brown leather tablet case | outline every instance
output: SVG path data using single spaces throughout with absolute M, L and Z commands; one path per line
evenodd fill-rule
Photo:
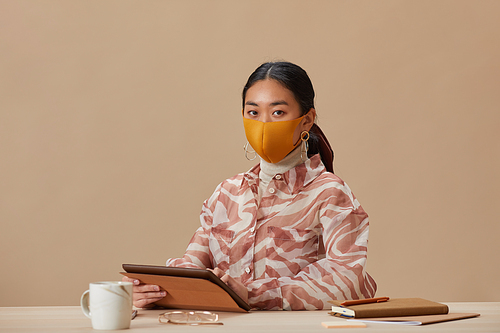
M 126 272 L 120 273 L 128 277 L 138 279 L 147 284 L 152 284 L 159 285 L 161 289 L 167 291 L 167 296 L 154 304 L 167 308 L 216 311 L 245 312 L 249 311 L 252 308 L 244 301 L 231 289 L 214 274 L 210 271 L 201 269 L 181 268 L 173 267 L 127 264 L 123 264 L 123 268 Z

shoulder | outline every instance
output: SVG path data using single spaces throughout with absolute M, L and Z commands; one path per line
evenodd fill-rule
M 240 173 L 226 179 L 219 184 L 218 187 L 227 189 L 235 187 L 240 187 L 248 177 L 246 173 Z
M 318 187 L 335 189 L 339 189 L 348 185 L 338 176 L 332 173 L 325 170 L 323 170 L 323 171 L 315 176 L 308 185 L 310 187 L 316 188 Z
M 228 207 L 238 202 L 243 195 L 253 186 L 256 182 L 251 176 L 249 177 L 248 173 L 240 173 L 226 179 L 218 184 L 211 196 L 204 202 L 204 207 L 209 210 L 215 211 L 217 205 L 222 204 L 222 207 Z
M 240 192 L 242 188 L 246 188 L 250 186 L 258 180 L 258 175 L 260 170 L 258 165 L 246 172 L 239 173 L 231 177 L 226 179 L 217 185 L 216 190 L 215 188 L 214 194 L 219 193 L 222 191 L 236 194 L 236 193 Z
M 316 179 L 315 181 L 325 182 L 326 183 L 335 184 L 346 185 L 346 183 L 340 177 L 335 174 L 325 170 L 325 171 L 320 174 Z
M 334 203 L 340 206 L 350 206 L 354 208 L 358 208 L 359 204 L 354 194 L 346 182 L 338 176 L 330 172 L 326 171 L 317 176 L 310 185 L 317 193 L 318 197 L 320 197 L 325 201 L 330 203 Z

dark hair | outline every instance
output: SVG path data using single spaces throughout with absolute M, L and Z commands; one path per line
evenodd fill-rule
M 269 79 L 275 80 L 291 91 L 301 108 L 301 116 L 305 115 L 314 105 L 315 92 L 311 81 L 306 71 L 299 66 L 289 62 L 267 62 L 259 66 L 249 77 L 242 93 L 242 103 L 244 109 L 246 94 L 249 88 L 259 81 Z M 308 156 L 320 153 L 322 160 L 328 171 L 333 172 L 333 152 L 326 138 L 320 128 L 315 123 L 309 132 L 310 133 Z
M 243 90 L 242 97 L 244 106 L 247 90 L 257 82 L 262 80 L 269 79 L 275 80 L 291 91 L 301 108 L 301 115 L 305 115 L 311 108 L 314 108 L 314 100 L 315 94 L 312 83 L 305 70 L 295 64 L 287 62 L 268 62 L 259 66 L 250 76 Z

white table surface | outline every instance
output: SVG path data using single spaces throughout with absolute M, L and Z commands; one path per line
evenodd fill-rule
M 218 312 L 220 320 L 225 324 L 222 326 L 189 326 L 158 323 L 157 316 L 166 310 L 139 310 L 139 314 L 132 322 L 130 332 L 201 332 L 205 333 L 220 332 L 254 333 L 259 332 L 271 332 L 275 333 L 284 332 L 353 332 L 422 332 L 500 332 L 500 302 L 451 302 L 446 304 L 450 307 L 450 313 L 481 313 L 480 317 L 422 326 L 406 326 L 390 324 L 368 323 L 366 328 L 325 328 L 320 324 L 325 321 L 345 320 L 328 315 L 327 311 L 254 311 L 247 313 L 238 313 Z M 69 306 L 49 307 L 0 307 L 0 332 L 93 332 L 90 319 L 84 316 L 79 306 Z

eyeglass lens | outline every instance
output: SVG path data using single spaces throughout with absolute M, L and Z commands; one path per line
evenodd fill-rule
M 174 323 L 183 324 L 210 323 L 218 322 L 218 315 L 207 311 L 172 311 L 170 312 L 165 312 L 162 316 L 170 322 Z

